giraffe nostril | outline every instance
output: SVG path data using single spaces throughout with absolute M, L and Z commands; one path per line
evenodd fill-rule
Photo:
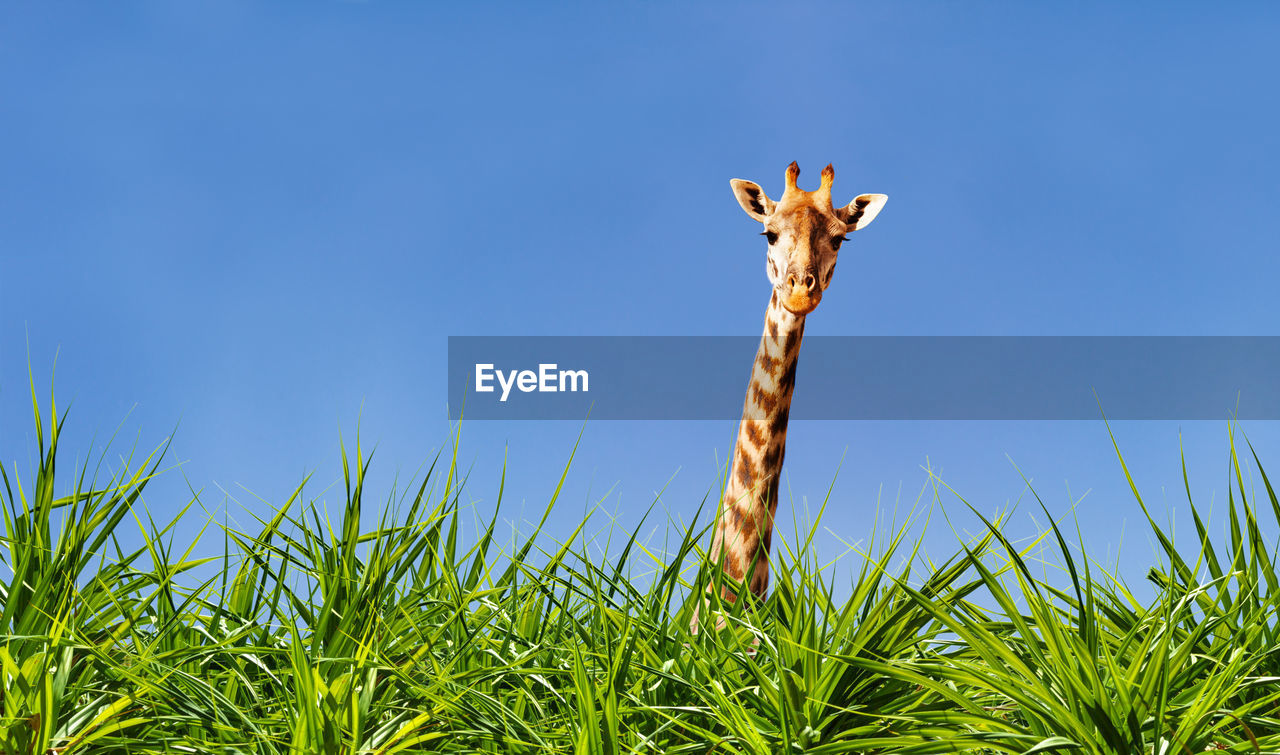
M 815 289 L 816 285 L 816 277 L 812 274 L 808 274 L 805 279 L 805 287 L 811 291 Z
M 797 277 L 794 273 L 790 273 L 787 277 L 786 281 L 788 288 L 795 288 L 797 285 Z

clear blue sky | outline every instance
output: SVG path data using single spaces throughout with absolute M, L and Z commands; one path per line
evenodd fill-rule
M 23 4 L 6 8 L 0 41 L 0 459 L 28 471 L 33 441 L 26 382 L 28 354 L 43 393 L 57 352 L 59 398 L 74 401 L 69 449 L 84 455 L 124 421 L 123 438 L 151 447 L 177 427 L 170 460 L 184 463 L 147 497 L 162 516 L 186 502 L 184 474 L 210 509 L 280 503 L 306 472 L 316 472 L 315 493 L 338 478 L 339 427 L 376 445 L 378 485 L 411 475 L 448 438 L 444 354 L 448 334 L 757 334 L 768 297 L 763 243 L 730 194 L 728 178 L 752 178 L 777 195 L 786 163 L 798 159 L 810 184 L 828 161 L 837 167 L 836 198 L 881 191 L 892 198 L 874 225 L 853 237 L 808 335 L 1280 334 L 1276 211 L 1280 195 L 1279 6 L 1254 2 L 1210 9 L 1201 4 L 844 3 L 730 4 L 157 3 Z M 834 534 L 822 547 L 865 539 L 875 510 L 915 498 L 927 462 L 983 512 L 1005 508 L 1025 489 L 1012 458 L 1058 515 L 1077 497 L 1089 551 L 1103 557 L 1125 538 L 1124 563 L 1139 578 L 1152 547 L 1100 422 L 802 422 L 791 430 L 782 512 L 819 502 L 839 469 L 826 524 Z M 589 423 L 553 531 L 564 535 L 587 503 L 603 498 L 622 523 L 633 523 L 660 487 L 670 516 L 687 518 L 716 479 L 735 429 L 729 422 Z M 511 517 L 540 512 L 580 428 L 577 423 L 479 422 L 463 426 L 463 459 L 473 467 L 471 498 L 489 513 L 505 451 Z M 1139 484 L 1159 512 L 1180 508 L 1179 430 L 1199 499 L 1226 500 L 1226 422 L 1124 422 L 1115 427 Z M 1259 421 L 1244 428 L 1280 476 L 1280 427 Z M 958 523 L 974 522 L 949 500 Z

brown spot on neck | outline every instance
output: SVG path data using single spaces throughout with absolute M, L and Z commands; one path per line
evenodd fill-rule
M 781 407 L 773 416 L 770 422 L 770 430 L 775 437 L 785 433 L 787 427 L 789 416 L 789 402 L 788 405 Z M 780 443 L 776 446 L 781 447 Z
M 751 395 L 756 405 L 760 410 L 757 412 L 752 412 L 751 420 L 744 418 L 744 421 L 759 420 L 767 420 L 773 413 L 778 401 L 777 395 L 770 391 L 764 389 L 757 383 L 753 382 L 751 386 Z

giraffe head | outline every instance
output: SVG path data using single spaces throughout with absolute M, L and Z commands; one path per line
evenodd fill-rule
M 746 213 L 763 224 L 768 244 L 768 276 L 778 298 L 785 308 L 797 315 L 806 315 L 817 307 L 832 277 L 839 249 L 849 233 L 869 225 L 887 201 L 887 196 L 882 194 L 862 194 L 844 207 L 833 207 L 831 197 L 834 169 L 830 164 L 823 170 L 820 188 L 811 192 L 797 188 L 798 164 L 793 162 L 787 167 L 785 191 L 777 202 L 769 198 L 757 183 L 734 178 L 731 183 L 735 196 Z

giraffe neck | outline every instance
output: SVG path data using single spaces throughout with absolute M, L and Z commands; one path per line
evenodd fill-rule
M 769 576 L 768 557 L 786 441 L 788 419 L 805 317 L 785 310 L 775 292 L 766 311 L 764 330 L 752 369 L 730 471 L 722 500 L 711 552 L 712 563 L 720 563 L 726 574 L 739 581 L 746 579 L 752 593 L 762 599 L 766 594 Z

